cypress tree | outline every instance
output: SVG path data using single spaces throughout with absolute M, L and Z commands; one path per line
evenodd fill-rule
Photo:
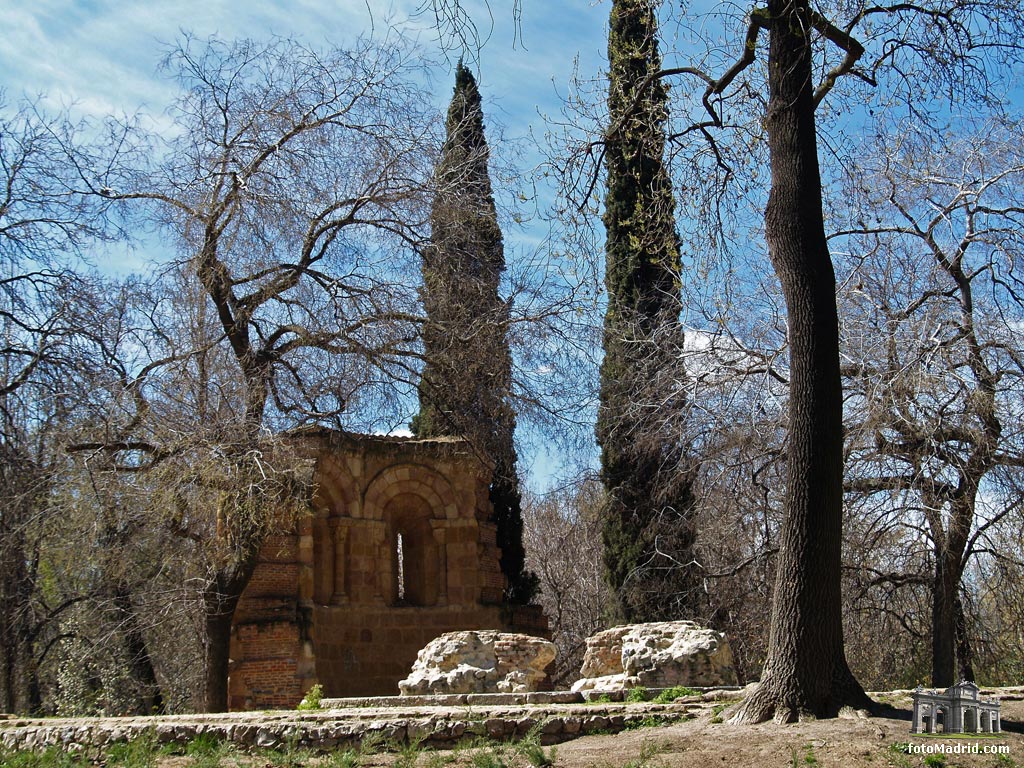
M 672 185 L 663 163 L 668 90 L 654 75 L 661 67 L 657 44 L 657 24 L 652 0 L 615 0 L 612 5 L 609 34 L 609 130 L 606 140 L 607 193 L 605 202 L 607 307 L 604 324 L 604 358 L 601 370 L 600 406 L 595 436 L 601 449 L 601 474 L 608 496 L 603 533 L 608 578 L 619 599 L 620 618 L 629 621 L 650 621 L 694 617 L 700 584 L 691 555 L 694 541 L 692 479 L 685 448 L 667 425 L 666 413 L 684 407 L 674 375 L 679 372 L 679 317 L 681 312 L 680 245 L 675 225 Z
M 422 256 L 423 300 L 426 316 L 423 331 L 425 362 L 419 388 L 420 410 L 411 427 L 418 436 L 430 437 L 450 435 L 464 437 L 495 466 L 490 491 L 506 585 L 505 599 L 516 604 L 528 604 L 536 591 L 536 576 L 526 571 L 522 534 L 521 501 L 516 469 L 517 459 L 514 444 L 515 414 L 509 403 L 512 363 L 508 344 L 509 306 L 498 294 L 501 275 L 505 268 L 503 245 L 488 170 L 489 150 L 485 139 L 481 97 L 473 74 L 459 61 L 454 92 L 447 116 L 447 136 L 435 174 L 436 190 L 431 212 L 431 243 Z

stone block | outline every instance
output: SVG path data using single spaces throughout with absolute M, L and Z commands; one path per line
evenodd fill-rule
M 719 685 L 736 685 L 737 678 L 729 645 L 723 634 L 687 621 L 621 625 L 588 638 L 580 679 L 573 686 L 573 691 L 600 691 L 623 690 L 638 686 L 649 688 L 666 688 L 679 685 L 707 687 Z
M 550 684 L 546 668 L 555 659 L 555 644 L 541 638 L 501 633 L 491 630 L 446 633 L 432 641 L 419 652 L 410 675 L 398 684 L 403 695 L 419 695 L 427 693 L 505 693 L 534 691 Z

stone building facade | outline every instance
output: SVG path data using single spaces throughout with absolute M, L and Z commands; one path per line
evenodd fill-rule
M 237 710 L 294 706 L 310 686 L 319 682 L 330 697 L 399 694 L 398 682 L 408 674 L 419 649 L 444 632 L 466 629 L 490 629 L 546 634 L 546 621 L 537 606 L 514 607 L 501 604 L 504 586 L 488 494 L 490 469 L 461 440 L 445 438 L 427 440 L 349 434 L 320 429 L 306 431 L 296 438 L 315 463 L 312 514 L 299 520 L 293 532 L 269 538 L 234 616 L 229 684 L 229 708 Z

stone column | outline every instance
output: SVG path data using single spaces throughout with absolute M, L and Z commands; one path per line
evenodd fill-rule
M 331 605 L 346 605 L 349 601 L 346 580 L 346 565 L 347 555 L 348 525 L 343 523 L 340 518 L 330 518 L 330 539 L 333 544 L 333 593 L 331 601 Z
M 390 592 L 393 588 L 393 579 L 397 577 L 393 572 L 392 554 L 387 534 L 387 527 L 383 520 L 369 521 L 372 539 L 374 543 L 373 549 L 376 553 L 376 562 L 374 566 L 375 576 L 372 581 L 374 591 L 373 600 L 376 605 L 385 605 L 391 602 Z
M 448 605 L 448 600 L 447 588 L 448 584 L 448 568 L 446 538 L 446 529 L 444 521 L 432 520 L 431 524 L 437 550 L 438 568 L 438 605 Z
M 912 719 L 912 733 L 921 733 L 921 702 L 915 697 L 913 702 Z

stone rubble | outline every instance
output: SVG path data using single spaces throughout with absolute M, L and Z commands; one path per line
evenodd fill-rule
M 638 687 L 652 688 L 736 686 L 737 680 L 730 645 L 723 634 L 688 621 L 676 621 L 619 626 L 596 634 L 588 639 L 580 679 L 572 687 L 573 691 L 623 690 Z
M 398 683 L 403 696 L 415 696 L 427 694 L 522 693 L 550 689 L 549 665 L 555 660 L 556 648 L 552 642 L 533 636 L 487 630 L 448 632 L 430 642 L 420 651 L 408 677 Z

